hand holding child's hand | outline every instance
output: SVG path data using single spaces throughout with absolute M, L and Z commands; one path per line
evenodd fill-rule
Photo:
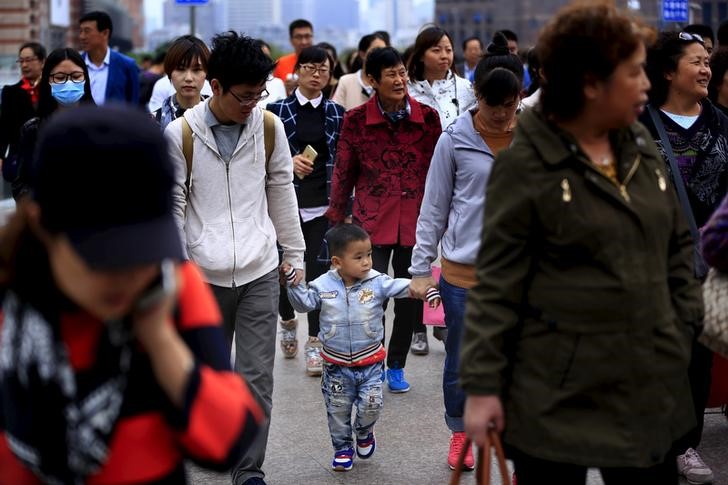
M 425 299 L 428 303 L 430 308 L 434 309 L 438 308 L 441 303 L 441 297 L 439 292 L 436 287 L 429 287 L 426 293 Z
M 289 263 L 284 261 L 279 267 L 280 277 L 280 284 L 283 286 L 295 286 L 299 284 L 303 280 L 304 276 L 303 270 L 293 268 Z
M 283 262 L 279 268 L 279 279 L 281 286 L 288 286 L 288 282 L 287 275 L 292 271 L 292 267 L 288 262 Z

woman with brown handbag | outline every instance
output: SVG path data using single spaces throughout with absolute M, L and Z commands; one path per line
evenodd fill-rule
M 699 283 L 693 276 L 691 237 L 675 195 L 669 188 L 664 164 L 648 131 L 636 121 L 645 106 L 650 85 L 644 70 L 647 34 L 641 26 L 605 2 L 566 6 L 543 31 L 538 46 L 545 78 L 540 106 L 520 114 L 513 145 L 497 156 L 488 184 L 482 243 L 476 269 L 479 282 L 469 294 L 460 371 L 462 386 L 467 396 L 464 417 L 466 433 L 481 447 L 490 427 L 502 433 L 520 485 L 552 483 L 584 485 L 588 467 L 600 467 L 605 484 L 677 485 L 678 478 L 671 444 L 694 424 L 687 374 L 691 325 L 700 322 L 703 313 Z

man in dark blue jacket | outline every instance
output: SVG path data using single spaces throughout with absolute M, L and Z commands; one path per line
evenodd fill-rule
M 80 30 L 79 37 L 84 58 L 88 67 L 93 98 L 97 105 L 102 105 L 110 101 L 117 101 L 138 104 L 139 94 L 139 70 L 134 60 L 110 49 L 109 42 L 113 29 L 111 18 L 105 12 L 93 11 L 82 16 L 80 20 Z

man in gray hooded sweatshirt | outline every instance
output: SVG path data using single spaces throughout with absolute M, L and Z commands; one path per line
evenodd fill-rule
M 221 309 L 229 344 L 235 331 L 236 371 L 245 377 L 257 399 L 270 417 L 279 291 L 278 274 L 279 259 L 276 240 L 283 249 L 283 260 L 296 269 L 295 283 L 303 278 L 303 257 L 305 245 L 301 230 L 293 181 L 292 162 L 282 121 L 274 117 L 266 127 L 264 111 L 256 105 L 266 95 L 265 84 L 275 65 L 262 51 L 253 39 L 228 31 L 215 37 L 207 68 L 213 96 L 189 110 L 167 127 L 165 134 L 176 170 L 175 215 L 189 258 L 199 265 L 212 289 Z M 233 484 L 238 485 L 264 484 L 262 468 L 269 429 L 265 427 L 232 472 Z

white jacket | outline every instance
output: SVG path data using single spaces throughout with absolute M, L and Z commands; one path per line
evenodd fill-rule
M 473 87 L 469 81 L 449 71 L 445 79 L 435 81 L 432 85 L 426 80 L 418 81 L 410 79 L 408 83 L 408 93 L 417 101 L 431 107 L 437 111 L 439 115 L 443 132 L 460 114 L 464 113 L 476 103 Z
M 297 202 L 293 184 L 292 161 L 282 121 L 276 118 L 275 129 L 275 146 L 266 171 L 263 126 L 263 110 L 258 108 L 253 110 L 245 125 L 229 164 L 225 163 L 219 154 L 212 130 L 204 121 L 210 98 L 183 113 L 193 131 L 193 161 L 189 195 L 185 185 L 187 166 L 182 150 L 182 119 L 177 119 L 166 128 L 165 134 L 176 173 L 176 182 L 173 194 L 174 213 L 188 257 L 200 266 L 208 282 L 217 286 L 228 287 L 244 285 L 274 270 L 279 264 L 276 240 L 284 250 L 284 259 L 296 268 L 303 268 L 304 241 L 299 220 Z

